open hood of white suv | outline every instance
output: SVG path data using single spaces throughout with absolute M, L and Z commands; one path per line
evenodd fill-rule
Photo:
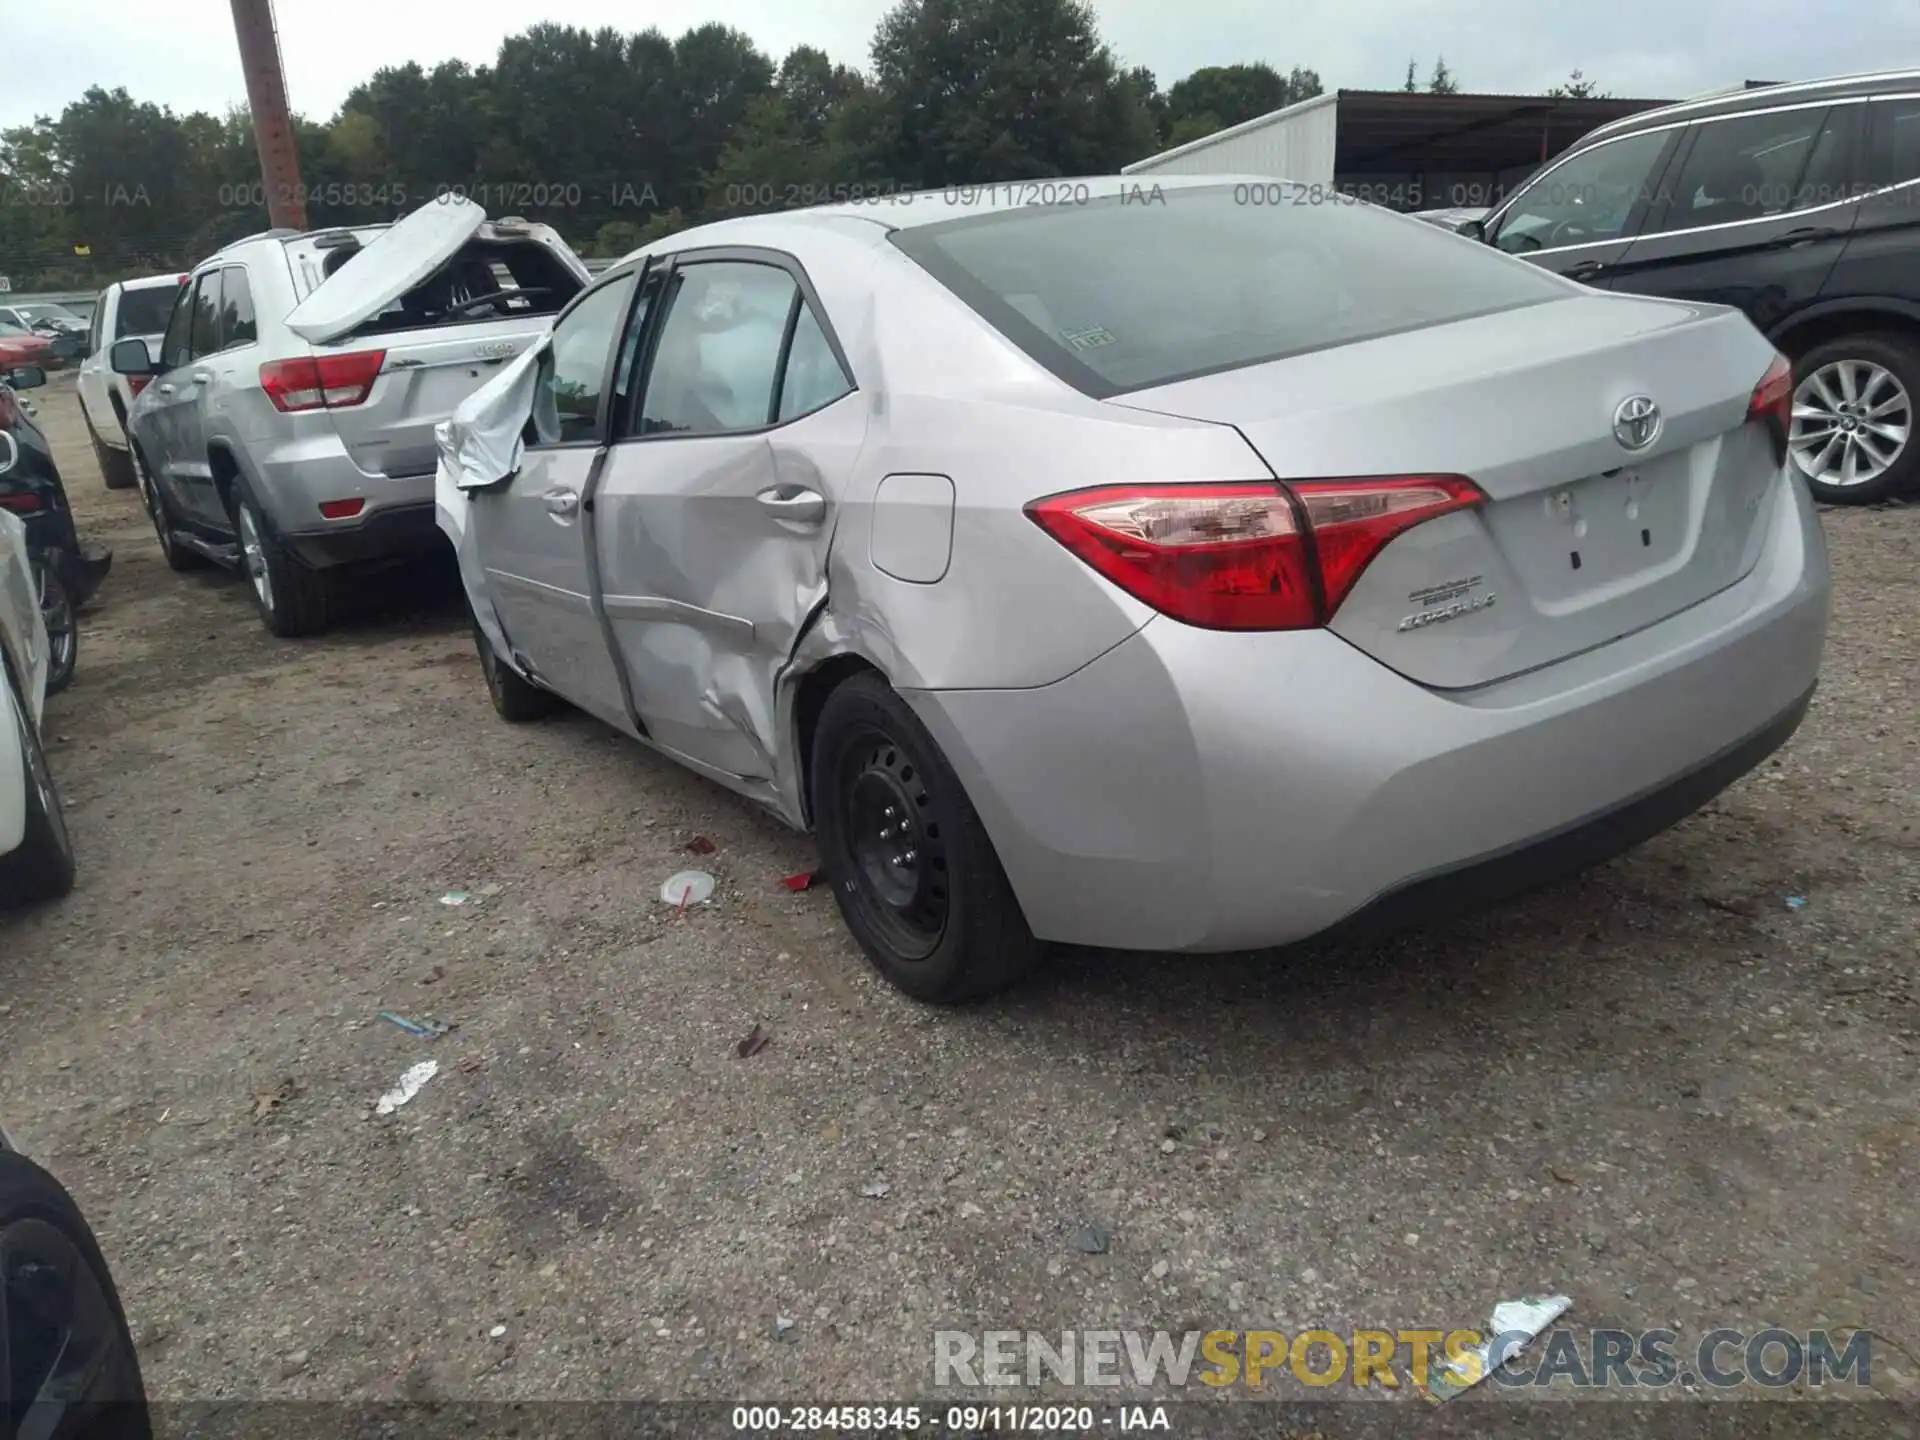
M 463 197 L 448 195 L 425 205 L 396 222 L 343 264 L 287 315 L 287 327 L 311 344 L 324 344 L 345 335 L 434 274 L 460 251 L 487 219 L 485 208 Z

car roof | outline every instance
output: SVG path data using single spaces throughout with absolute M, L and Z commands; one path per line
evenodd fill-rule
M 186 272 L 180 271 L 166 274 L 141 277 L 117 282 L 118 286 L 122 291 L 177 286 Z
M 1823 78 L 1811 81 L 1753 86 L 1636 113 L 1593 129 L 1572 147 L 1576 150 L 1597 141 L 1689 121 L 1829 101 L 1920 91 L 1920 68 Z

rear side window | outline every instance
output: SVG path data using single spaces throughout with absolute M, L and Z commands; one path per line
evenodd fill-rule
M 1567 296 L 1566 283 L 1443 230 L 1349 200 L 1273 182 L 1161 190 L 1148 201 L 1104 199 L 1069 208 L 1029 207 L 895 231 L 892 241 L 1015 343 L 1082 392 L 1099 397 Z
M 811 307 L 802 302 L 795 326 L 781 388 L 777 419 L 783 422 L 809 414 L 849 393 L 852 387 Z
M 1657 227 L 1662 232 L 1767 217 L 1794 209 L 1804 173 L 1808 170 L 1827 112 L 1817 108 L 1724 119 L 1696 125 L 1691 147 L 1671 188 L 1672 199 Z
M 1872 136 L 1869 151 L 1868 182 L 1874 189 L 1920 179 L 1920 99 L 1906 98 L 1869 105 L 1872 118 Z
M 114 321 L 114 340 L 132 337 L 160 335 L 164 333 L 179 290 L 176 286 L 122 289 Z
M 257 342 L 257 324 L 249 277 L 244 267 L 235 266 L 224 269 L 221 296 L 221 349 L 227 349 Z

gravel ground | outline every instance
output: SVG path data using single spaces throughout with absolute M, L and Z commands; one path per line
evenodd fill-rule
M 203 1399 L 880 1398 L 930 1394 L 933 1329 L 1472 1327 L 1496 1299 L 1562 1289 L 1580 1327 L 1871 1327 L 1876 1390 L 1911 1397 L 1920 1385 L 1920 1011 L 1915 1010 L 1920 507 L 1826 513 L 1839 594 L 1826 676 L 1809 720 L 1788 748 L 1694 819 L 1578 882 L 1384 947 L 1209 959 L 1065 953 L 1013 996 L 962 1013 L 925 1011 L 882 987 L 844 934 L 829 896 L 777 884 L 813 862 L 807 840 L 583 717 L 513 729 L 491 715 L 456 595 L 441 575 L 370 597 L 365 613 L 316 643 L 272 640 L 231 577 L 167 572 L 134 495 L 103 490 L 65 381 L 41 402 L 84 527 L 117 549 L 116 568 L 84 625 L 78 683 L 49 707 L 54 760 L 82 857 L 80 888 L 62 905 L 0 920 L 0 1115 L 81 1200 L 117 1273 L 156 1397 Z M 719 878 L 714 902 L 677 917 L 655 897 L 666 875 L 692 864 Z M 373 1101 L 425 1057 L 441 1067 L 410 1105 L 376 1117 Z M 430 1042 L 376 1020 L 382 1008 L 458 1025 Z M 1111 1234 L 1104 1255 L 1078 1248 L 1081 1226 Z M 771 1043 L 746 1059 L 736 1047 L 756 1024 Z

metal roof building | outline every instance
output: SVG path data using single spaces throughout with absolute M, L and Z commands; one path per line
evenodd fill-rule
M 1155 174 L 1255 174 L 1330 186 L 1400 210 L 1492 204 L 1508 188 L 1597 126 L 1673 102 L 1653 99 L 1573 98 L 1338 89 L 1132 163 L 1123 173 L 1145 177 Z

